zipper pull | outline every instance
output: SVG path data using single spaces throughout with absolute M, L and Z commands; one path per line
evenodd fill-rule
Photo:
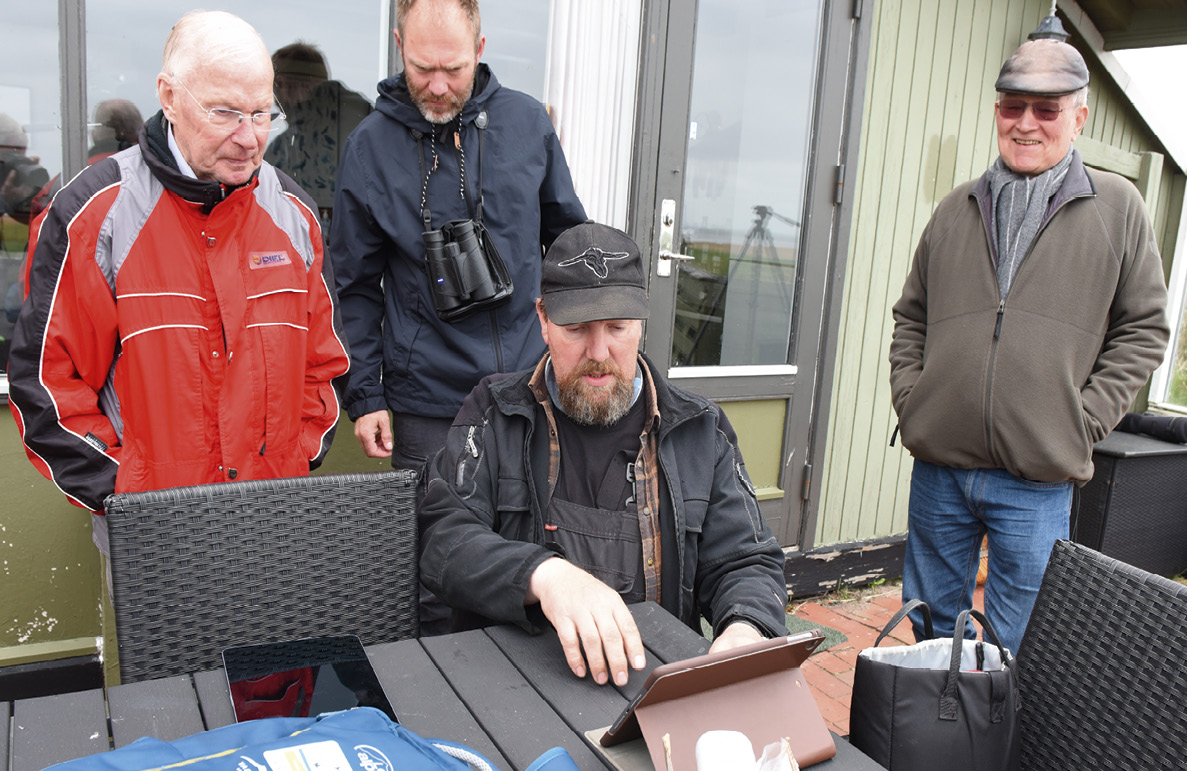
M 458 456 L 455 472 L 455 485 L 460 487 L 463 483 L 467 458 L 464 451 L 468 450 L 470 456 L 477 459 L 479 454 L 475 439 L 476 426 L 470 426 L 467 435 L 464 445 L 462 454 Z
M 999 339 L 1004 311 L 1004 299 L 999 301 L 999 305 L 993 338 L 995 340 Z

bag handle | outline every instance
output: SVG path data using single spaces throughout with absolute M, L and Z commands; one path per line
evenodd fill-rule
M 439 739 L 431 739 L 430 742 L 439 750 L 445 754 L 466 763 L 469 767 L 478 771 L 497 771 L 496 767 L 486 758 L 470 748 L 457 743 Z
M 876 640 L 873 647 L 877 647 L 882 641 L 914 609 L 920 608 L 922 612 L 926 639 L 934 639 L 934 633 L 930 610 L 925 602 L 917 598 L 908 601 L 900 608 L 888 622 Z
M 957 688 L 963 649 L 964 631 L 970 616 L 980 624 L 984 632 L 998 648 L 1003 666 L 1009 666 L 1011 662 L 1010 656 L 1001 643 L 991 623 L 981 612 L 974 609 L 966 609 L 961 611 L 956 620 L 952 642 L 952 649 L 947 680 L 940 699 L 939 716 L 940 720 L 957 720 L 959 701 L 957 694 Z M 996 711 L 1000 713 L 1004 710 L 999 702 L 1004 702 L 1005 693 L 993 688 L 993 681 L 991 678 L 991 689 L 994 702 L 991 706 L 991 715 Z

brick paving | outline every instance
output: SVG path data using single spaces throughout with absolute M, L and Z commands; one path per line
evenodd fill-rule
M 854 670 L 858 653 L 863 649 L 872 646 L 878 634 L 901 605 L 901 587 L 896 584 L 862 591 L 857 598 L 839 601 L 830 597 L 793 605 L 793 615 L 834 628 L 847 636 L 847 641 L 811 657 L 802 668 L 823 716 L 831 729 L 841 735 L 849 734 L 849 712 Z M 913 641 L 909 623 L 904 621 L 882 644 L 882 646 L 907 644 Z M 983 587 L 979 586 L 974 595 L 974 607 L 983 611 Z

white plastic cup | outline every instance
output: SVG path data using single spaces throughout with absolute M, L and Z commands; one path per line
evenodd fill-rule
M 757 771 L 757 765 L 752 744 L 745 734 L 737 731 L 725 730 L 714 730 L 706 732 L 697 740 L 695 754 L 698 771 Z

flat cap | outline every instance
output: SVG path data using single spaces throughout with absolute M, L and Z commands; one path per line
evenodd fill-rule
M 1084 59 L 1072 45 L 1053 39 L 1038 39 L 1025 42 L 1009 57 L 1003 65 L 995 85 L 997 92 L 1046 95 L 1061 95 L 1074 92 L 1089 84 L 1089 74 Z

